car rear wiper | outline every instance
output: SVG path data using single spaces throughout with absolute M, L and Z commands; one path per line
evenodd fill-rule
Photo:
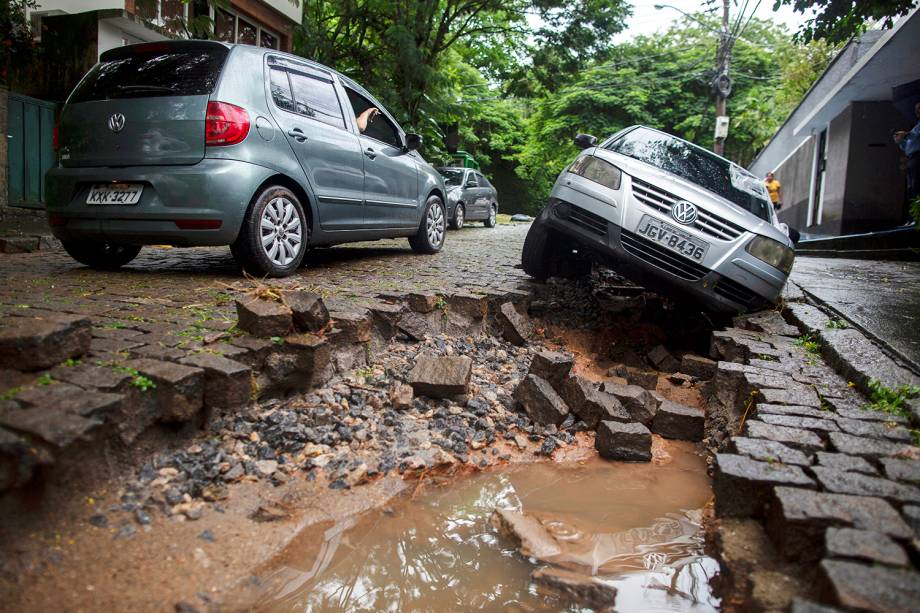
M 116 85 L 117 89 L 130 92 L 144 91 L 177 93 L 179 91 L 173 87 L 153 85 Z

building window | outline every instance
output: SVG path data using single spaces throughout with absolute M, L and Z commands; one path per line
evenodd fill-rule
M 243 19 L 238 17 L 238 26 L 237 42 L 243 44 L 256 45 L 257 43 L 258 28 L 256 26 L 249 23 Z
M 236 42 L 236 16 L 222 9 L 217 9 L 214 16 L 214 34 L 216 39 L 222 41 L 231 43 Z
M 262 30 L 260 38 L 260 46 L 273 49 L 278 49 L 278 38 L 265 30 Z
M 228 10 L 212 8 L 212 17 L 214 21 L 215 39 L 227 42 L 262 46 L 267 48 L 278 49 L 280 37 L 274 33 L 250 22 L 236 14 Z

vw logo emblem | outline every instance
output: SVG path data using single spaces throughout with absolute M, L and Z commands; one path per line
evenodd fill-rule
M 671 208 L 670 214 L 678 223 L 686 225 L 692 224 L 697 219 L 698 213 L 696 206 L 689 202 L 682 200 L 675 203 Z
M 108 127 L 112 132 L 117 133 L 123 129 L 125 125 L 126 119 L 124 115 L 120 113 L 113 113 L 108 120 Z

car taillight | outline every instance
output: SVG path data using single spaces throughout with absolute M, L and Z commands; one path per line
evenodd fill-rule
M 53 127 L 52 134 L 52 143 L 54 152 L 58 152 L 60 148 L 60 128 L 59 123 L 55 123 Z
M 205 130 L 206 146 L 223 146 L 237 144 L 246 138 L 250 127 L 250 121 L 247 113 L 243 108 L 223 102 L 212 101 L 207 104 Z

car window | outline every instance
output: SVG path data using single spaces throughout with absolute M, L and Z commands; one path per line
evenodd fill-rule
M 475 173 L 471 172 L 470 172 L 467 177 L 466 184 L 469 186 L 478 186 L 479 184 Z
M 460 170 L 445 168 L 438 169 L 444 180 L 445 186 L 458 186 L 462 183 L 464 172 Z
M 491 187 L 491 185 L 484 175 L 480 174 L 481 173 L 476 173 L 476 174 L 480 187 Z
M 221 45 L 211 44 L 206 45 L 153 43 L 121 48 L 103 54 L 99 61 L 81 82 L 70 98 L 70 103 L 121 98 L 207 95 L 213 92 L 229 50 Z
M 313 118 L 336 127 L 345 128 L 344 118 L 333 83 L 312 74 L 305 74 L 291 70 L 288 74 L 291 84 L 296 112 Z
M 771 204 L 764 196 L 756 193 L 744 183 L 739 182 L 738 175 L 749 174 L 725 160 L 699 147 L 663 133 L 641 127 L 630 131 L 606 145 L 606 149 L 637 159 L 685 179 L 724 198 L 761 219 L 769 221 Z
M 372 120 L 368 122 L 367 127 L 363 134 L 397 148 L 401 148 L 403 144 L 397 128 L 382 112 Z M 350 102 L 356 117 L 371 107 L 379 107 L 363 96 L 354 91 L 351 88 L 345 87 Z
M 280 108 L 287 111 L 295 112 L 295 106 L 287 71 L 273 68 L 270 71 L 270 85 L 271 93 L 274 103 Z

